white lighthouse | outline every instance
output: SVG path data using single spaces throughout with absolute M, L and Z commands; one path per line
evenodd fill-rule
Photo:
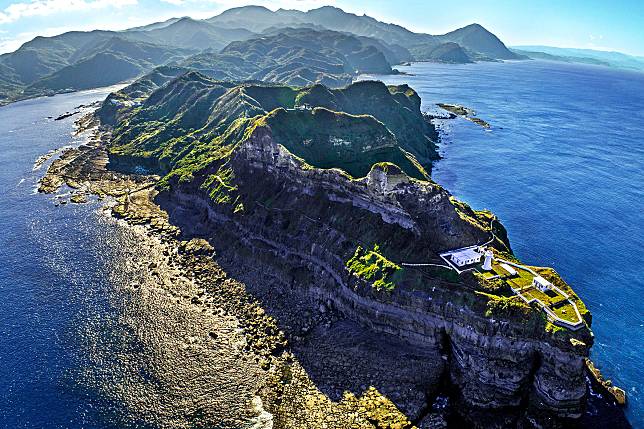
M 485 253 L 485 259 L 482 268 L 483 270 L 488 271 L 492 270 L 493 251 L 492 253 L 492 251 L 488 249 Z

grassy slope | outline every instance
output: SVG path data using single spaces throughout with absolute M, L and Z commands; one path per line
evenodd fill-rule
M 214 203 L 228 205 L 233 213 L 243 213 L 246 202 L 237 188 L 236 173 L 228 162 L 238 147 L 262 128 L 269 130 L 274 140 L 303 161 L 302 167 L 339 168 L 355 178 L 365 176 L 375 163 L 395 175 L 402 172 L 389 163 L 395 164 L 407 175 L 421 179 L 427 178 L 422 168 L 415 160 L 416 152 L 405 153 L 403 146 L 414 148 L 404 137 L 413 128 L 422 130 L 426 123 L 420 114 L 420 100 L 414 91 L 404 86 L 390 87 L 374 82 L 360 82 L 343 89 L 332 90 L 318 85 L 306 88 L 295 88 L 281 85 L 251 84 L 239 85 L 217 81 L 196 73 L 189 73 L 158 87 L 154 80 L 164 81 L 168 76 L 150 76 L 120 92 L 114 99 L 125 103 L 119 112 L 110 153 L 115 160 L 124 159 L 131 165 L 154 165 L 163 176 L 160 187 L 172 187 L 181 182 L 194 183 L 208 194 Z M 440 271 L 435 278 L 468 286 L 463 290 L 476 291 L 459 295 L 465 304 L 492 317 L 509 320 L 536 332 L 545 332 L 565 342 L 572 336 L 585 339 L 586 331 L 570 332 L 548 323 L 539 309 L 527 305 L 513 296 L 507 285 L 493 283 L 470 274 L 455 277 Z M 347 258 L 348 269 L 383 291 L 392 291 L 399 283 L 412 287 L 427 284 L 427 279 L 414 270 L 395 268 L 399 255 L 387 243 L 388 238 L 377 228 L 370 228 L 372 236 L 367 242 L 384 245 L 382 250 L 357 251 L 353 258 Z M 461 202 L 449 199 L 458 218 L 482 230 L 487 230 L 494 216 L 488 212 L 478 212 Z M 507 238 L 504 228 L 497 222 L 493 225 L 496 236 L 503 240 L 495 243 L 498 249 L 504 249 Z M 98 114 L 114 115 L 114 104 L 109 99 Z M 572 294 L 563 281 L 553 275 L 552 280 Z M 127 106 L 128 94 L 142 103 Z M 296 109 L 306 103 L 314 108 Z
M 373 163 L 388 161 L 397 164 L 412 177 L 424 178 L 426 173 L 414 158 L 417 154 L 425 159 L 433 150 L 433 144 L 427 137 L 417 138 L 418 149 L 403 140 L 411 133 L 422 136 L 434 132 L 420 113 L 420 101 L 416 93 L 407 87 L 387 87 L 382 83 L 360 82 L 343 89 L 333 90 L 320 86 L 300 89 L 282 85 L 252 84 L 238 85 L 214 80 L 195 72 L 180 76 L 162 87 L 156 85 L 170 78 L 174 69 L 168 69 L 166 74 L 152 75 L 109 97 L 98 113 L 105 123 L 116 125 L 111 151 L 113 155 L 152 160 L 161 173 L 188 175 L 205 164 L 207 159 L 223 145 L 231 144 L 230 136 L 238 135 L 256 119 L 264 117 L 264 123 L 271 127 L 277 141 L 312 165 L 327 168 L 339 167 L 356 177 L 365 176 Z M 295 106 L 305 104 L 324 108 L 309 110 L 292 110 Z
M 380 162 L 390 162 L 399 166 L 407 175 L 419 179 L 427 179 L 426 173 L 420 168 L 414 158 L 402 150 L 394 135 L 380 122 L 372 116 L 366 115 L 357 116 L 318 107 L 312 110 L 292 111 L 277 109 L 267 116 L 266 121 L 276 141 L 286 147 L 290 152 L 303 159 L 310 165 L 320 168 L 340 168 L 354 177 L 365 177 L 373 165 Z

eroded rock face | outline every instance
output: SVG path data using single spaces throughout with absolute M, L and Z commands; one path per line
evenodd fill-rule
M 583 359 L 592 341 L 589 330 L 579 334 L 587 341 L 581 348 L 544 332 L 544 328 L 485 317 L 485 300 L 466 282 L 456 283 L 420 272 L 409 277 L 391 293 L 374 290 L 373 285 L 350 274 L 344 265 L 358 246 L 378 242 L 388 254 L 395 255 L 397 263 L 435 261 L 439 251 L 488 241 L 490 235 L 481 225 L 459 215 L 445 190 L 433 183 L 411 180 L 394 170 L 376 167 L 364 179 L 354 180 L 336 170 L 310 169 L 273 140 L 269 127 L 258 127 L 250 138 L 239 147 L 227 162 L 234 178 L 229 186 L 239 204 L 214 203 L 203 183 L 222 166 L 214 164 L 191 182 L 173 184 L 171 190 L 161 194 L 157 201 L 169 212 L 171 221 L 181 227 L 184 232 L 208 238 L 227 270 L 257 265 L 264 274 L 280 281 L 269 283 L 258 274 L 244 279 L 247 285 L 268 301 L 274 296 L 265 292 L 266 287 L 294 287 L 291 293 L 305 296 L 302 301 L 314 311 L 321 305 L 373 330 L 398 337 L 413 345 L 440 352 L 427 355 L 436 360 L 442 353 L 446 373 L 455 390 L 460 413 L 473 424 L 488 426 L 479 412 L 511 409 L 502 420 L 511 425 L 528 415 L 534 425 L 536 416 L 578 417 L 583 410 L 586 394 Z M 289 324 L 289 309 L 279 310 L 284 324 Z

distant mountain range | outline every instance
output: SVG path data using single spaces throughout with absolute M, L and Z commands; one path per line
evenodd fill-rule
M 379 39 L 389 44 L 402 46 L 409 50 L 417 61 L 441 60 L 428 55 L 441 44 L 452 42 L 460 45 L 467 54 L 469 61 L 484 59 L 490 60 L 519 59 L 518 55 L 512 52 L 494 35 L 478 24 L 472 24 L 443 35 L 432 35 L 421 33 L 415 33 L 399 25 L 380 22 L 366 15 L 359 16 L 331 6 L 326 6 L 306 12 L 280 9 L 274 12 L 266 8 L 258 6 L 246 6 L 228 10 L 206 21 L 222 27 L 233 28 L 245 28 L 259 33 L 271 27 L 297 26 L 314 24 L 332 30 Z
M 289 84 L 295 86 L 305 86 L 320 82 L 332 87 L 346 86 L 351 82 L 356 73 L 391 74 L 392 69 L 385 54 L 380 50 L 384 48 L 383 42 L 365 37 L 359 38 L 349 34 L 326 30 L 319 31 L 306 28 L 285 28 L 274 34 L 248 40 L 233 42 L 219 52 L 207 52 L 192 56 L 178 64 L 188 70 L 194 70 L 219 80 L 236 81 L 251 80 Z
M 182 70 L 196 70 L 213 78 L 234 81 L 261 80 L 301 86 L 321 82 L 331 86 L 347 85 L 357 73 L 392 73 L 391 65 L 409 61 L 431 61 L 453 63 L 521 59 L 521 55 L 511 51 L 494 35 L 478 24 L 473 24 L 443 35 L 415 33 L 398 25 L 381 22 L 365 15 L 358 16 L 334 7 L 326 6 L 306 12 L 280 9 L 274 12 L 263 7 L 246 6 L 230 9 L 210 19 L 175 18 L 119 32 L 113 31 L 69 32 L 53 37 L 37 37 L 14 52 L 0 55 L 0 104 L 31 97 L 103 86 L 137 78 L 161 65 L 176 67 Z
M 589 49 L 567 48 L 563 48 L 534 45 L 529 46 L 520 46 L 512 47 L 512 51 L 519 55 L 523 55 L 535 59 L 541 59 L 566 62 L 600 65 L 617 68 L 644 71 L 644 57 L 638 57 L 617 52 L 611 51 L 602 51 Z

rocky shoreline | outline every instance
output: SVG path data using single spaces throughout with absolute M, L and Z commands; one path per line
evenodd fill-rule
M 352 312 L 337 297 L 328 295 L 327 286 L 311 284 L 313 293 L 302 293 L 300 284 L 312 281 L 307 273 L 285 264 L 281 270 L 254 250 L 250 253 L 234 233 L 226 233 L 228 226 L 207 231 L 208 243 L 194 218 L 188 208 L 201 204 L 187 195 L 187 204 L 181 202 L 181 195 L 160 195 L 154 186 L 159 177 L 120 173 L 109 170 L 105 145 L 111 135 L 97 129 L 92 115 L 79 119 L 79 132 L 93 132 L 88 144 L 66 150 L 50 166 L 40 185 L 40 192 L 54 193 L 64 185 L 72 188 L 71 201 L 80 203 L 95 195 L 104 200 L 115 217 L 122 219 L 140 234 L 143 241 L 154 247 L 158 260 L 147 263 L 148 274 L 157 279 L 155 286 L 165 288 L 177 301 L 192 306 L 205 317 L 225 315 L 233 321 L 239 334 L 234 353 L 254 376 L 243 379 L 222 397 L 236 397 L 245 404 L 234 412 L 224 406 L 217 415 L 201 415 L 192 423 L 222 422 L 224 418 L 237 428 L 243 421 L 255 428 L 320 426 L 323 421 L 327 427 L 435 428 L 462 422 L 454 408 L 463 392 L 445 377 L 447 362 L 456 357 L 437 338 L 418 347 L 400 340 L 401 330 L 384 330 L 369 321 L 346 316 Z M 479 427 L 506 427 L 522 419 L 515 411 L 482 412 L 475 417 Z M 230 325 L 221 331 L 205 329 L 199 340 L 206 343 L 221 341 L 231 344 Z M 570 424 L 565 421 L 552 423 L 552 427 Z M 181 224 L 174 221 L 179 217 L 185 218 Z M 176 292 L 185 286 L 189 292 Z M 239 376 L 231 371 L 230 378 Z M 532 422 L 537 426 L 549 424 Z
M 393 402 L 375 388 L 367 384 L 357 385 L 345 392 L 332 384 L 342 377 L 359 379 L 367 373 L 373 381 L 415 379 L 416 366 L 413 370 L 403 365 L 381 373 L 375 362 L 361 362 L 369 353 L 379 353 L 383 361 L 393 365 L 405 356 L 396 345 L 401 346 L 393 336 L 380 347 L 370 345 L 374 340 L 382 341 L 381 336 L 342 319 L 337 313 L 325 308 L 310 312 L 297 320 L 300 337 L 295 337 L 299 350 L 307 350 L 308 358 L 298 358 L 275 318 L 268 315 L 261 302 L 248 291 L 246 285 L 227 273 L 213 258 L 214 249 L 203 239 L 183 239 L 180 229 L 169 223 L 168 214 L 153 202 L 157 192 L 152 186 L 159 177 L 115 173 L 106 169 L 106 153 L 101 141 L 108 136 L 99 133 L 88 115 L 79 121 L 79 132 L 93 133 L 88 142 L 80 147 L 67 149 L 50 166 L 40 183 L 39 192 L 54 193 L 63 186 L 71 188 L 70 202 L 81 203 L 96 195 L 115 218 L 123 220 L 154 257 L 146 263 L 145 270 L 155 280 L 153 284 L 132 284 L 133 288 L 144 294 L 146 287 L 164 289 L 177 304 L 188 305 L 202 315 L 203 331 L 197 341 L 207 347 L 218 342 L 235 343 L 232 352 L 240 366 L 228 377 L 229 390 L 223 392 L 218 402 L 229 405 L 194 418 L 191 423 L 201 425 L 226 422 L 233 427 L 261 428 L 282 427 L 304 428 L 324 422 L 327 428 L 365 427 L 409 428 L 413 423 Z M 400 404 L 411 403 L 409 409 L 423 409 L 425 413 L 413 417 L 430 422 L 445 422 L 444 412 L 428 412 L 424 391 L 406 395 Z M 330 373 L 328 365 L 333 365 L 335 370 L 346 369 L 325 384 L 311 378 L 309 371 L 311 362 L 320 366 L 319 373 Z M 333 336 L 341 332 L 359 342 L 338 355 Z M 217 318 L 223 315 L 232 320 L 237 334 L 231 337 L 231 323 L 209 330 L 209 316 Z M 146 417 L 151 412 L 133 401 L 134 412 Z M 183 427 L 169 418 L 171 427 Z M 438 380 L 430 379 L 428 385 L 436 386 Z M 393 392 L 399 385 L 392 385 L 389 390 Z M 326 344 L 326 349 L 319 349 L 320 344 Z M 421 359 L 416 365 L 426 365 Z

